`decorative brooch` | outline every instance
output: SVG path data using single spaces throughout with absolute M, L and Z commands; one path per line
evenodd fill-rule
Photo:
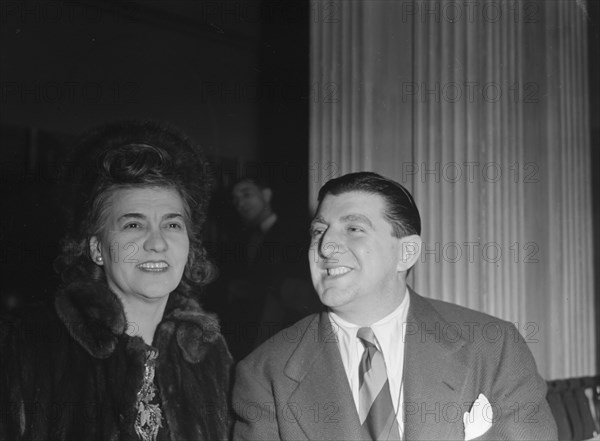
M 154 383 L 156 360 L 158 356 L 158 350 L 151 348 L 146 353 L 146 357 L 143 383 L 141 388 L 137 395 L 137 403 L 136 401 L 137 415 L 134 425 L 136 433 L 141 441 L 156 441 L 159 429 L 162 427 L 162 413 L 158 404 L 152 404 L 156 394 L 156 387 Z

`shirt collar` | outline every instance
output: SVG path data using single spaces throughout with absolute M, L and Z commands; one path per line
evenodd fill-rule
M 405 295 L 400 305 L 387 315 L 370 326 L 375 334 L 380 345 L 388 346 L 383 344 L 383 341 L 387 341 L 386 335 L 392 335 L 391 331 L 401 325 L 406 319 L 410 301 L 409 298 L 410 297 L 408 288 L 406 288 Z M 360 326 L 343 319 L 338 315 L 331 311 L 329 311 L 330 319 L 339 331 L 345 334 L 347 338 L 356 338 L 356 334 Z
M 275 223 L 277 220 L 277 216 L 274 212 L 272 214 L 262 221 L 259 227 L 262 233 L 266 233 Z

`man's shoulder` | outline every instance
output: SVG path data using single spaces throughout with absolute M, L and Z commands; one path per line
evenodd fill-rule
M 266 365 L 283 367 L 301 343 L 307 339 L 314 339 L 318 338 L 318 330 L 320 317 L 320 313 L 314 313 L 302 319 L 290 326 L 280 331 L 263 343 L 239 363 L 241 366 L 266 366 Z
M 410 297 L 416 301 L 410 305 L 415 307 L 413 313 L 408 319 L 407 332 L 424 336 L 434 337 L 438 340 L 442 340 L 455 344 L 467 344 L 466 348 L 477 350 L 484 348 L 488 350 L 500 351 L 505 344 L 512 343 L 522 346 L 523 340 L 516 325 L 508 321 L 482 312 L 449 302 L 418 296 Z
M 448 324 L 455 323 L 476 323 L 480 325 L 497 324 L 500 326 L 509 326 L 512 324 L 507 321 L 489 314 L 450 302 L 430 298 L 420 297 L 421 300 L 427 303 L 429 307 L 439 314 Z

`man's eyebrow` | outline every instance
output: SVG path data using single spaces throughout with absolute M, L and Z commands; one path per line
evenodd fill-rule
M 318 223 L 327 224 L 322 216 L 316 216 L 311 222 L 311 228 L 314 224 Z
M 343 222 L 358 222 L 363 223 L 367 225 L 371 228 L 374 228 L 372 223 L 369 218 L 363 215 L 359 214 L 347 214 L 339 219 Z

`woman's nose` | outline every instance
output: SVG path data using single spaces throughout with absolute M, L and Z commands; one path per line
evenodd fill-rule
M 164 252 L 168 247 L 166 240 L 164 238 L 161 230 L 157 229 L 150 232 L 149 236 L 147 238 L 144 243 L 144 250 L 147 251 Z

